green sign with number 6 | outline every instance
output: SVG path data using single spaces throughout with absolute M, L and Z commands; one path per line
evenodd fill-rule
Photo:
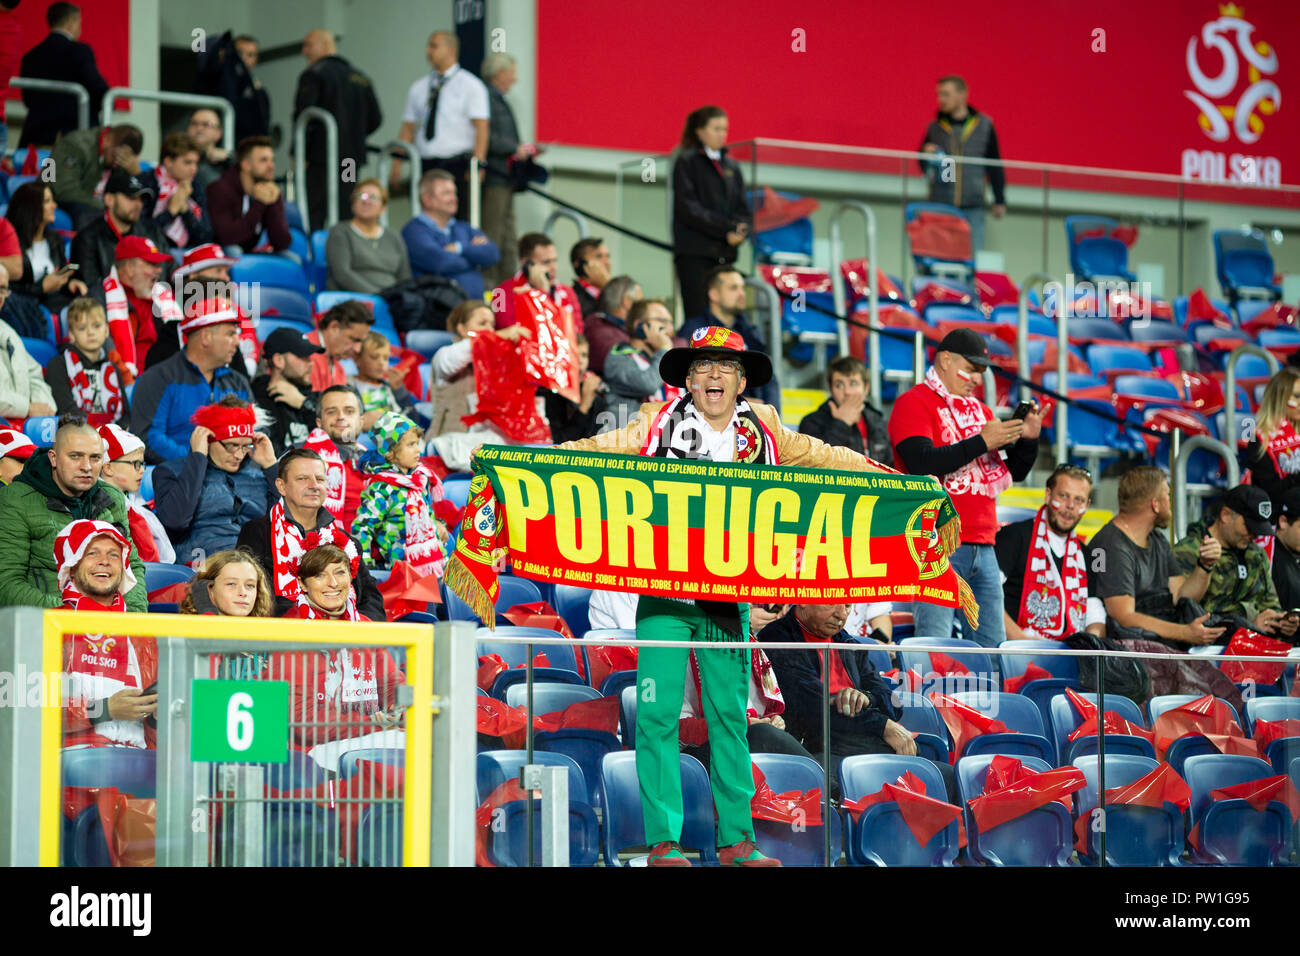
M 289 683 L 281 681 L 194 680 L 192 686 L 191 761 L 202 762 L 286 763 L 288 757 Z

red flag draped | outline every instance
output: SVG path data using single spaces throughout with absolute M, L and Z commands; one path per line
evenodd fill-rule
M 932 672 L 944 676 L 963 676 L 971 673 L 968 667 L 959 661 L 942 652 L 931 652 L 930 659 Z
M 751 801 L 751 816 L 756 819 L 802 826 L 821 826 L 823 822 L 822 811 L 823 796 L 821 788 L 814 788 L 807 791 L 790 791 L 779 793 L 773 792 L 760 768 L 751 762 L 755 793 Z
M 1285 659 L 1292 646 L 1283 641 L 1268 637 L 1241 627 L 1235 632 L 1224 651 L 1225 658 L 1233 655 L 1256 656 L 1277 656 Z M 1221 669 L 1226 676 L 1235 683 L 1244 683 L 1250 681 L 1263 685 L 1274 685 L 1281 676 L 1286 666 L 1284 662 L 1274 664 L 1262 662 L 1238 662 L 1224 659 L 1221 664 Z
M 1025 684 L 1035 680 L 1050 679 L 1053 675 L 1045 669 L 1031 661 L 1023 674 L 1004 680 L 1004 691 L 1008 693 L 1019 693 Z
M 1070 688 L 1066 688 L 1065 693 L 1082 720 L 1081 724 L 1066 738 L 1071 741 L 1090 735 L 1097 735 L 1097 706 Z M 1154 743 L 1152 731 L 1131 722 L 1113 711 L 1106 711 L 1103 716 L 1103 731 L 1107 734 L 1131 735 L 1143 737 Z
M 545 601 L 514 605 L 502 614 L 511 624 L 522 627 L 536 627 L 555 631 L 567 639 L 574 640 L 575 636 L 564 619 Z M 581 653 L 574 652 L 579 675 L 586 681 L 586 676 Z
M 1067 796 L 1087 784 L 1082 770 L 1073 767 L 1041 772 L 1027 771 L 1018 759 L 997 754 L 990 763 L 983 794 L 969 801 L 968 805 L 979 830 L 984 832 L 1053 801 L 1061 802 L 1068 808 Z
M 412 612 L 426 612 L 428 603 L 442 603 L 438 579 L 432 575 L 421 576 L 412 570 L 404 559 L 394 563 L 387 579 L 377 586 L 383 599 L 386 619 L 393 622 Z
M 486 692 L 489 692 L 498 675 L 510 668 L 501 656 L 495 653 L 481 656 L 478 660 L 477 685 Z M 550 663 L 544 652 L 539 652 L 534 656 L 533 663 L 534 667 L 549 667 Z M 524 668 L 527 664 L 518 664 L 515 668 Z
M 474 335 L 472 354 L 475 373 L 475 385 L 478 401 L 475 413 L 463 417 L 462 421 L 467 427 L 488 420 L 512 441 L 522 443 L 550 443 L 551 435 L 548 424 L 537 412 L 534 384 L 530 382 L 523 355 L 523 349 L 490 331 Z
M 935 706 L 948 729 L 955 745 L 949 756 L 950 763 L 955 763 L 969 741 L 975 737 L 988 733 L 1011 733 L 1005 724 L 947 695 L 932 692 L 928 697 Z
M 1167 802 L 1174 804 L 1185 812 L 1190 806 L 1191 790 L 1170 764 L 1162 763 L 1149 773 L 1127 785 L 1106 789 L 1105 794 L 1106 807 L 1125 805 L 1131 805 L 1160 808 Z M 1087 831 L 1091 825 L 1092 813 L 1080 815 L 1075 824 L 1075 849 L 1082 853 L 1087 853 Z
M 880 791 L 862 797 L 855 801 L 844 801 L 841 806 L 853 815 L 854 821 L 858 820 L 867 807 L 878 803 L 895 802 L 903 819 L 909 830 L 920 846 L 924 846 L 954 819 L 959 819 L 959 847 L 966 844 L 964 828 L 960 820 L 960 808 L 948 803 L 926 795 L 924 782 L 909 770 L 892 784 L 884 784 Z
M 1291 737 L 1300 737 L 1300 719 L 1287 718 L 1282 720 L 1274 721 L 1256 720 L 1254 727 L 1254 738 L 1261 750 L 1266 748 L 1275 740 Z
M 532 384 L 556 392 L 576 404 L 580 399 L 577 376 L 578 365 L 574 331 L 574 317 L 568 308 L 559 306 L 546 294 L 528 285 L 515 291 L 516 305 L 515 313 L 517 322 L 529 329 L 530 337 L 520 342 L 518 348 L 523 360 L 523 367 Z
M 1222 704 L 1212 695 L 1205 695 L 1178 707 L 1168 710 L 1159 716 L 1154 723 L 1154 743 L 1158 758 L 1164 759 L 1167 749 L 1176 739 L 1186 736 L 1203 735 L 1215 742 L 1222 752 L 1239 752 L 1225 749 L 1226 743 L 1221 747 L 1218 743 L 1235 737 L 1245 741 L 1245 735 L 1231 717 L 1226 706 Z M 1257 755 L 1257 751 L 1252 742 L 1246 741 L 1252 744 L 1250 755 Z

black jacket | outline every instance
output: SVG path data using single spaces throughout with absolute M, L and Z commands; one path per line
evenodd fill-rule
M 492 184 L 510 183 L 509 161 L 521 143 L 516 120 L 511 106 L 499 89 L 489 82 L 485 84 L 489 94 L 490 113 L 489 120 L 489 136 L 485 183 Z
M 1272 578 L 1283 610 L 1300 608 L 1300 554 L 1290 550 L 1279 539 L 1275 545 L 1271 571 Z M 1300 631 L 1290 639 L 1293 644 L 1300 644 Z
M 210 42 L 208 50 L 198 56 L 198 71 L 195 81 L 195 92 L 219 96 L 231 102 L 235 110 L 235 142 L 250 136 L 265 135 L 269 132 L 270 116 L 269 98 L 266 91 L 251 74 L 238 54 L 231 32 L 227 31 L 214 43 Z
M 892 467 L 894 463 L 892 451 L 883 414 L 871 404 L 865 404 L 862 415 L 867 431 L 867 441 L 864 445 L 860 430 L 841 421 L 832 414 L 829 399 L 800 422 L 799 431 L 803 434 L 815 437 L 831 445 L 845 447 Z
M 71 251 L 71 260 L 79 265 L 78 277 L 86 284 L 89 296 L 104 304 L 105 296 L 102 284 L 113 268 L 118 237 L 107 220 L 107 212 L 99 215 L 77 233 L 72 242 Z M 162 232 L 159 226 L 142 212 L 141 219 L 129 230 L 121 235 L 142 236 L 151 240 L 161 252 L 170 253 L 174 246 Z M 164 263 L 161 281 L 167 282 L 174 266 L 174 262 L 170 264 Z
M 364 163 L 366 137 L 378 129 L 382 122 L 382 112 L 369 79 L 342 57 L 332 55 L 323 58 L 300 74 L 295 98 L 294 119 L 309 106 L 321 107 L 332 114 L 337 121 L 339 159 L 351 158 Z M 320 123 L 312 123 L 307 128 L 305 158 L 308 162 L 325 163 L 325 133 Z
M 255 556 L 271 579 L 274 587 L 274 569 L 271 524 L 269 515 L 250 520 L 242 527 L 235 547 L 246 549 Z M 354 582 L 356 591 L 357 610 L 372 621 L 382 622 L 386 620 L 382 595 L 363 558 L 359 565 L 358 572 Z M 280 617 L 293 607 L 293 602 L 284 596 L 277 594 L 274 599 L 272 616 Z M 318 512 L 317 528 L 329 525 L 334 519 L 326 509 L 322 508 Z
M 814 754 L 823 748 L 822 734 L 823 688 L 821 672 L 821 655 L 811 643 L 808 650 L 767 650 L 787 709 L 782 713 L 789 732 Z M 891 688 L 878 674 L 865 652 L 834 651 L 839 655 L 851 684 L 871 697 L 871 707 L 850 718 L 832 710 L 830 717 L 831 734 L 850 733 L 883 737 L 886 722 L 899 716 L 893 704 Z M 806 640 L 792 610 L 762 630 L 758 636 L 760 642 L 793 642 Z M 845 631 L 835 638 L 835 643 L 854 643 Z
M 316 425 L 317 415 L 316 394 L 305 389 L 306 399 L 301 407 L 296 409 L 270 396 L 268 392 L 270 374 L 262 374 L 251 381 L 254 403 L 271 414 L 274 418 L 265 430 L 277 456 L 282 456 L 289 448 L 299 445 Z
M 92 125 L 96 123 L 100 114 L 103 97 L 109 87 L 97 67 L 93 50 L 88 44 L 73 40 L 63 34 L 52 32 L 22 57 L 19 75 L 25 77 L 76 82 L 86 88 L 89 94 L 89 120 Z M 47 146 L 53 144 L 59 135 L 78 128 L 76 98 L 63 93 L 25 89 L 21 94 L 27 113 L 18 147 L 29 145 Z
M 752 232 L 753 214 L 747 200 L 740 167 L 723 149 L 721 161 L 722 175 L 701 148 L 680 153 L 674 164 L 673 173 L 674 197 L 673 226 L 673 242 L 675 255 L 715 258 L 720 262 L 732 263 L 737 259 L 739 247 L 727 244 L 726 235 L 741 223 L 747 224 Z
M 52 312 L 59 312 L 75 298 L 65 288 L 47 294 L 43 290 L 40 282 L 35 281 L 28 247 L 23 249 L 23 272 L 21 277 L 11 277 L 11 292 L 32 297 Z M 67 261 L 63 237 L 51 226 L 47 226 L 42 237 L 47 241 L 51 262 L 55 271 L 61 268 Z

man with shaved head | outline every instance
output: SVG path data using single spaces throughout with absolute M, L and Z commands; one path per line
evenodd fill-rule
M 471 157 L 477 157 L 480 163 L 480 182 L 486 167 L 489 139 L 490 100 L 487 88 L 481 80 L 458 65 L 459 43 L 454 33 L 440 30 L 431 34 L 426 45 L 426 55 L 433 72 L 417 79 L 408 91 L 399 138 L 413 145 L 421 160 L 421 170 L 411 170 L 415 177 L 432 169 L 443 169 L 455 176 L 460 213 L 468 222 L 470 212 L 468 172 Z M 400 164 L 394 163 L 392 182 L 400 179 Z
M 127 504 L 122 492 L 99 479 L 105 452 L 101 435 L 81 417 L 70 415 L 60 419 L 50 447 L 33 453 L 18 476 L 0 490 L 0 577 L 0 606 L 59 607 L 62 603 L 55 556 L 55 539 L 66 525 L 81 518 L 107 522 L 116 528 L 127 542 L 131 542 Z M 147 612 L 143 564 L 134 545 L 131 549 L 131 564 L 137 583 L 126 596 L 127 611 Z
M 302 52 L 309 65 L 300 76 L 295 97 L 294 118 L 309 107 L 320 107 L 333 115 L 338 125 L 338 169 L 329 169 L 325 133 L 320 123 L 308 124 L 305 155 L 310 229 L 314 231 L 325 227 L 327 214 L 327 183 L 331 175 L 338 183 L 337 219 L 350 219 L 350 199 L 353 185 L 359 178 L 358 171 L 365 161 L 365 139 L 382 125 L 382 113 L 372 85 L 368 77 L 339 55 L 335 36 L 322 28 L 309 31 L 303 41 Z

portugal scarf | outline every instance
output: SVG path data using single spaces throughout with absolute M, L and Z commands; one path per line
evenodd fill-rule
M 136 335 L 130 324 L 130 310 L 125 289 L 121 285 L 115 265 L 103 282 L 107 320 L 112 340 L 132 376 L 137 376 L 145 356 L 137 356 Z M 139 323 L 155 319 L 159 338 L 163 335 L 168 324 L 180 322 L 183 316 L 170 288 L 165 283 L 157 282 L 151 292 L 152 316 L 137 316 Z
M 1050 552 L 1049 529 L 1044 506 L 1035 517 L 1024 573 L 1024 583 L 1017 621 L 1029 637 L 1059 639 L 1084 629 L 1087 599 L 1086 569 L 1081 538 L 1073 534 L 1066 535 L 1066 549 L 1059 572 Z
M 433 494 L 433 500 L 442 500 L 441 487 L 434 476 L 425 465 L 419 464 L 410 475 L 393 470 L 374 471 L 370 476 L 370 480 L 383 482 L 405 491 L 404 518 L 404 545 L 406 562 L 417 575 L 442 577 L 446 560 L 441 546 L 428 497 Z
M 302 447 L 317 452 L 326 464 L 327 492 L 324 506 L 336 520 L 342 515 L 344 508 L 346 484 L 346 468 L 335 443 L 324 430 L 318 427 L 308 435 Z
M 1268 441 L 1265 450 L 1272 461 L 1279 477 L 1290 475 L 1300 472 L 1300 436 L 1289 420 L 1283 419 Z
M 999 452 L 994 449 L 940 479 L 950 494 L 965 494 L 980 493 L 995 497 L 1012 485 L 1012 477 Z M 949 413 L 948 420 L 944 421 L 940 444 L 948 445 L 955 444 L 980 432 L 989 421 L 984 404 L 977 399 L 954 396 L 945 388 L 933 366 L 926 373 L 924 384 L 936 393 L 944 402 Z
M 649 456 L 696 459 L 708 457 L 704 451 L 706 436 L 715 431 L 701 416 L 690 395 L 686 394 L 667 404 L 656 416 L 648 432 L 640 453 Z M 738 399 L 730 425 L 734 429 L 735 445 L 732 461 L 743 463 L 778 464 L 775 438 L 744 399 Z
M 115 423 L 121 419 L 123 408 L 121 380 L 116 369 L 111 361 L 104 361 L 99 370 L 97 389 L 82 361 L 80 351 L 73 346 L 65 350 L 65 366 L 74 404 L 93 424 Z M 92 416 L 106 420 L 96 422 Z
M 170 197 L 176 192 L 179 184 L 166 170 L 161 164 L 154 169 L 158 187 L 158 195 L 153 214 L 154 219 L 166 211 Z M 169 225 L 162 231 L 179 248 L 183 249 L 189 246 L 189 236 L 188 231 L 180 215 L 174 217 Z M 197 219 L 202 218 L 202 210 L 192 196 L 187 201 L 187 211 Z

